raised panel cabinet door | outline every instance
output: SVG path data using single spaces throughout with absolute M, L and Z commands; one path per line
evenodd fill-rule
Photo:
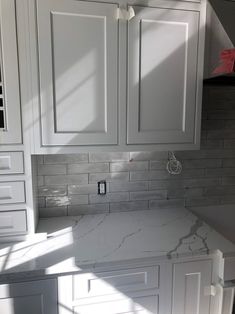
M 57 283 L 55 279 L 50 280 L 43 280 L 23 283 L 19 283 L 0 285 L 0 312 L 6 314 L 58 314 L 57 303 Z
M 199 21 L 199 12 L 182 10 L 154 8 L 148 8 L 135 6 L 134 9 L 136 16 L 128 22 L 128 107 L 127 130 L 128 128 L 127 141 L 128 144 L 161 144 L 194 143 L 196 107 L 197 73 Z
M 16 32 L 15 9 L 15 0 L 0 0 L 0 144 L 22 144 L 21 117 L 21 107 L 20 103 L 19 80 L 18 64 L 17 41 Z
M 210 287 L 212 278 L 212 265 L 210 260 L 203 261 L 199 261 L 183 263 L 175 264 L 173 270 L 173 287 L 172 314 L 210 314 L 210 297 L 206 292 L 206 288 Z
M 40 103 L 42 146 L 71 145 L 88 145 L 117 144 L 117 79 L 118 73 L 117 69 L 118 33 L 118 22 L 116 17 L 117 5 L 113 4 L 71 0 L 36 0 L 39 57 Z

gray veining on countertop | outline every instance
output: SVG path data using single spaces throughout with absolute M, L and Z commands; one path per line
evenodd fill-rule
M 13 244 L 0 245 L 0 261 L 1 275 L 13 273 L 26 272 L 30 271 L 35 273 L 52 274 L 79 270 L 86 266 L 112 262 L 127 261 L 145 258 L 161 258 L 169 259 L 184 256 L 192 256 L 206 254 L 219 250 L 224 254 L 233 254 L 235 250 L 235 245 L 218 233 L 213 229 L 184 208 L 169 209 L 90 215 L 71 217 L 63 217 L 43 219 L 39 222 L 38 232 L 47 232 L 47 239 L 39 241 L 29 241 Z

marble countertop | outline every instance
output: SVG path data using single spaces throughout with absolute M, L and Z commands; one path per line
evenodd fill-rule
M 194 256 L 212 253 L 219 249 L 225 255 L 233 255 L 235 251 L 235 245 L 183 207 L 177 209 L 166 209 L 130 212 L 64 217 L 41 219 L 38 228 L 38 232 L 48 234 L 47 239 L 25 241 L 20 243 L 0 245 L 0 279 L 2 280 L 6 274 L 13 276 L 17 274 L 44 275 L 82 270 L 85 267 L 96 267 L 106 263 L 119 262 L 150 258 L 169 259 L 186 256 Z

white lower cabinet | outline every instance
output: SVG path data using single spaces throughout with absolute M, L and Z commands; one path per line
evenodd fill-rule
M 212 264 L 211 260 L 207 260 L 203 261 L 199 261 L 183 263 L 175 264 L 173 268 L 173 283 L 172 314 L 210 314 L 210 296 L 206 291 L 209 286 L 210 288 L 212 277 Z
M 16 283 L 0 285 L 0 313 L 3 314 L 57 314 L 57 285 L 56 278 L 52 280 L 44 280 L 20 283 Z
M 96 313 L 109 314 L 132 314 L 136 313 L 141 314 L 210 314 L 210 296 L 208 292 L 212 281 L 212 260 L 195 261 L 174 264 L 167 261 L 161 265 L 146 267 L 140 267 L 123 270 L 99 273 L 99 272 L 79 274 L 58 277 L 59 314 L 92 314 Z M 169 267 L 164 267 L 167 262 Z

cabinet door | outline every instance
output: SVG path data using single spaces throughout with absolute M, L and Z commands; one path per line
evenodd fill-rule
M 23 283 L 0 285 L 0 312 L 6 314 L 24 314 L 28 313 L 39 314 L 57 314 L 57 287 L 56 280 L 42 280 L 38 281 Z
M 128 30 L 128 66 L 129 70 L 128 87 L 128 119 L 127 127 L 128 131 L 127 140 L 127 144 L 147 144 L 194 143 L 196 104 L 197 72 L 197 59 L 199 24 L 199 12 L 156 8 L 146 8 L 134 6 L 136 16 L 129 21 Z
M 1 39 L 0 56 L 0 144 L 18 144 L 22 143 L 21 122 L 21 114 L 20 106 L 19 85 L 18 61 L 17 52 L 16 30 L 15 13 L 15 4 L 14 0 L 0 0 L 0 35 Z
M 117 144 L 117 63 L 118 23 L 116 17 L 117 5 L 73 0 L 37 0 L 37 17 L 40 87 L 40 105 L 42 142 L 42 146 L 59 145 L 84 145 Z
M 210 296 L 205 295 L 205 288 L 211 286 L 212 274 L 212 268 L 211 261 L 200 261 L 184 263 L 176 264 L 174 265 L 173 276 L 173 295 L 172 310 L 172 314 L 210 314 Z

